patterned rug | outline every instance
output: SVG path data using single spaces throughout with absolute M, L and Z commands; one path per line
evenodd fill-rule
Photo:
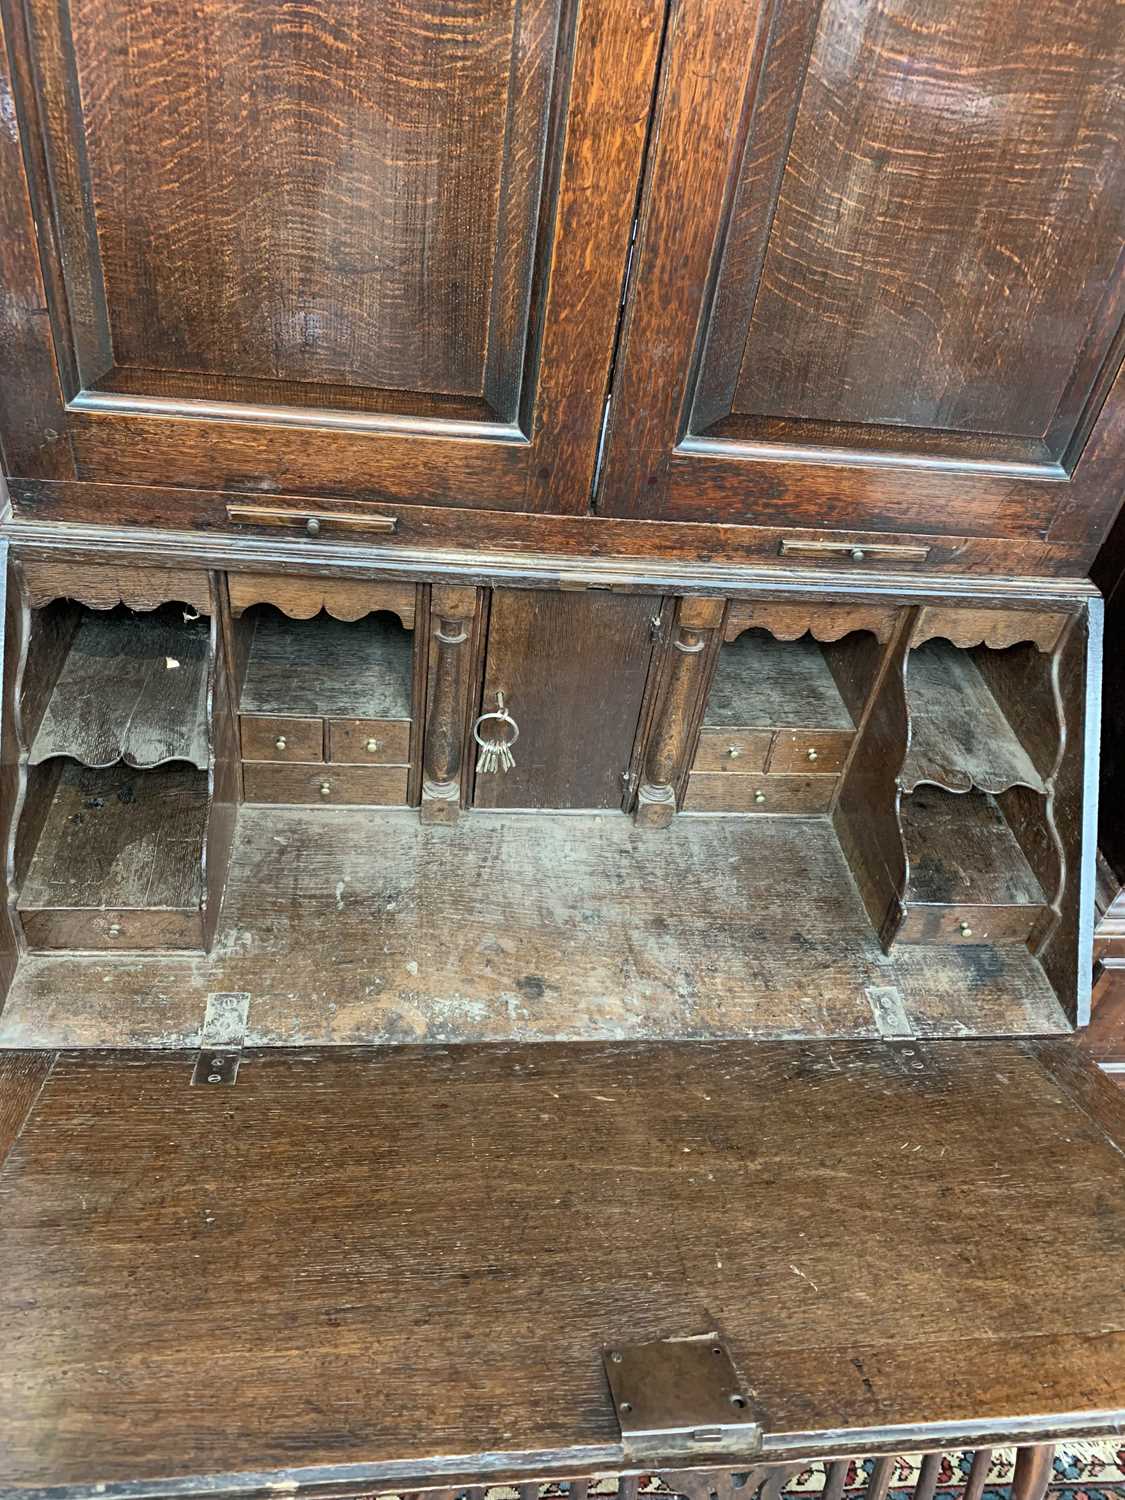
M 1125 1500 L 1125 1437 L 1114 1440 L 1090 1441 L 1074 1440 L 1059 1445 L 1055 1453 L 1050 1491 L 1051 1500 Z M 960 1500 L 969 1476 L 973 1453 L 943 1454 L 934 1500 Z M 994 1450 L 982 1500 L 1010 1500 L 1016 1450 L 999 1448 Z M 781 1493 L 789 1500 L 813 1500 L 825 1490 L 826 1466 L 815 1462 L 791 1478 Z M 911 1500 L 920 1472 L 921 1454 L 897 1457 L 888 1500 Z M 845 1500 L 860 1500 L 872 1476 L 874 1459 L 853 1459 L 849 1464 L 844 1490 Z M 607 1476 L 591 1482 L 587 1490 L 588 1500 L 613 1500 L 619 1488 L 616 1476 Z M 564 1483 L 546 1483 L 538 1486 L 539 1500 L 566 1500 L 570 1487 Z M 520 1490 L 506 1486 L 492 1486 L 483 1491 L 483 1500 L 521 1500 Z M 674 1495 L 659 1478 L 640 1481 L 639 1495 L 658 1497 Z M 400 1496 L 382 1495 L 374 1500 L 404 1500 Z

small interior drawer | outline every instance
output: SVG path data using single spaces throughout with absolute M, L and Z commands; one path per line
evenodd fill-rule
M 71 950 L 97 952 L 131 951 L 198 950 L 204 947 L 202 917 L 199 910 L 100 910 L 59 908 L 51 910 L 24 910 L 20 918 L 29 948 L 33 951 Z
M 363 766 L 353 765 L 330 768 L 315 764 L 287 765 L 244 763 L 244 797 L 247 802 L 285 804 L 403 806 L 407 800 L 409 768 L 405 766 Z
M 324 732 L 322 719 L 272 716 L 255 716 L 241 715 L 242 759 L 250 761 L 308 762 L 323 760 Z
M 350 719 L 328 719 L 327 726 L 327 760 L 333 764 L 360 765 L 400 766 L 409 764 L 411 724 L 408 720 Z
M 896 935 L 896 942 L 922 944 L 945 942 L 961 945 L 991 945 L 1001 943 L 1024 943 L 1029 939 L 1043 913 L 1043 907 L 1025 906 L 920 905 L 908 904 L 904 920 Z
M 767 767 L 770 773 L 800 772 L 806 774 L 835 774 L 843 769 L 854 736 L 851 731 L 831 730 L 783 729 L 777 733 Z
M 784 775 L 704 773 L 694 772 L 690 775 L 683 807 L 686 812 L 770 813 L 820 814 L 828 811 L 837 778 L 824 775 Z
M 701 730 L 693 765 L 694 771 L 709 772 L 761 772 L 765 771 L 773 736 L 772 730 L 705 727 Z

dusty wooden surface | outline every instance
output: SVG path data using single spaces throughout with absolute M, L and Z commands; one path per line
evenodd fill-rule
M 805 638 L 794 641 L 778 641 L 757 631 L 747 631 L 723 646 L 703 717 L 706 726 L 763 727 L 795 727 L 852 730 L 854 726 L 817 641 Z
M 239 706 L 242 713 L 407 719 L 411 716 L 412 635 L 386 616 L 371 616 L 352 623 L 323 617 L 296 621 L 265 609 L 256 620 Z
M 934 640 L 910 652 L 907 664 L 907 688 L 912 740 L 899 778 L 904 790 L 911 790 L 921 782 L 930 781 L 954 791 L 967 791 L 971 786 L 994 794 L 1020 783 L 1042 792 L 1045 783 L 987 686 L 971 657 L 944 641 Z
M 1066 1042 L 928 1044 L 557 1046 L 247 1055 L 234 1089 L 189 1088 L 190 1056 L 61 1056 L 0 1176 L 0 1314 L 6 1333 L 0 1348 L 0 1485 L 68 1485 L 252 1471 L 491 1453 L 500 1467 L 523 1452 L 595 1449 L 610 1468 L 618 1435 L 600 1361 L 603 1343 L 722 1330 L 765 1424 L 771 1457 L 892 1445 L 906 1427 L 922 1447 L 949 1446 L 992 1421 L 998 1433 L 1046 1436 L 1065 1417 L 1089 1412 L 1088 1430 L 1114 1430 L 1124 1389 L 1125 1103 Z M 1099 1205 L 1080 1237 L 1062 1203 Z
M 88 766 L 105 767 L 122 760 L 132 767 L 151 767 L 173 760 L 187 761 L 201 770 L 208 767 L 207 690 L 210 621 L 206 618 L 185 619 L 182 609 L 155 614 L 85 614 L 79 624 L 31 748 L 32 765 L 56 755 L 68 755 Z
M 902 799 L 901 810 L 904 838 L 910 866 L 907 897 L 908 901 L 1040 905 L 1044 900 L 1043 892 L 994 798 L 982 793 L 955 794 L 924 785 Z
M 1035 960 L 1023 949 L 984 950 L 920 947 L 885 958 L 826 818 L 679 819 L 657 838 L 620 815 L 471 814 L 451 828 L 421 826 L 413 812 L 242 807 L 221 922 L 210 959 L 30 958 L 23 963 L 0 1021 L 0 1045 L 191 1045 L 210 991 L 250 991 L 249 1038 L 256 1043 L 714 1037 L 876 1036 L 867 987 L 894 988 L 919 1035 L 1010 1034 L 1063 1029 L 1062 1013 Z
M 207 778 L 203 773 L 179 767 L 143 772 L 120 766 L 104 771 L 91 771 L 68 762 L 64 767 L 19 896 L 19 909 L 136 907 L 143 908 L 182 908 L 200 904 L 202 893 L 202 847 L 207 808 Z

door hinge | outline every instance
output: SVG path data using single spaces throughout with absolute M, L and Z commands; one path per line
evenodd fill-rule
M 236 1081 L 246 1030 L 250 997 L 249 992 L 218 992 L 209 994 L 200 1035 L 200 1044 L 191 1079 L 191 1085 L 233 1085 Z
M 621 1441 L 626 1460 L 659 1460 L 663 1466 L 679 1459 L 697 1459 L 712 1455 L 754 1458 L 762 1447 L 762 1426 L 745 1383 L 741 1380 L 723 1343 L 714 1332 L 709 1334 L 630 1345 L 620 1343 L 603 1349 L 603 1360 L 621 1434 Z

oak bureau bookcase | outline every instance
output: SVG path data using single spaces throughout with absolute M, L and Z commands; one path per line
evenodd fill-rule
M 1059 1437 L 1119 1433 L 1125 1414 L 1125 1103 L 1071 1040 L 1090 1016 L 1102 599 L 1086 577 L 1125 488 L 1125 23 L 1113 0 L 4 0 L 0 0 L 0 440 L 4 485 L 0 869 L 0 1496 L 58 1500 L 406 1494 L 470 1498 L 617 1473 L 623 1500 L 650 1474 L 693 1500 L 770 1500 L 809 1457 L 827 1458 L 834 1500 L 850 1453 L 876 1455 L 870 1500 L 885 1500 L 895 1452 L 926 1451 L 917 1500 L 932 1500 L 941 1448 L 973 1447 L 975 1500 L 994 1444 L 1018 1444 L 1017 1500 L 1039 1500 Z

